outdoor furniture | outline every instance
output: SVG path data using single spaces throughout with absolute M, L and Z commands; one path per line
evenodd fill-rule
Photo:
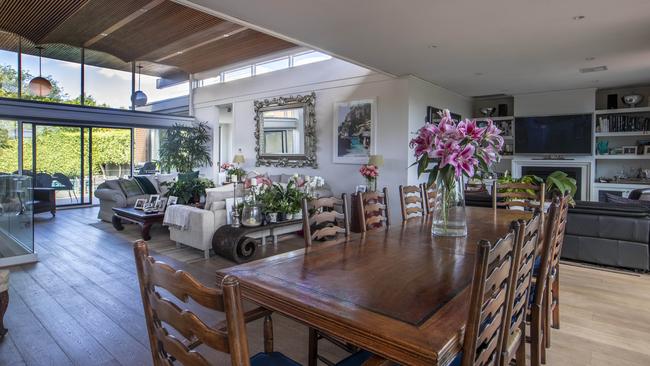
M 34 186 L 40 188 L 53 188 L 52 184 L 53 182 L 53 177 L 46 173 L 37 173 L 34 178 Z
M 238 276 L 243 297 L 268 309 L 285 315 L 318 330 L 399 364 L 444 365 L 451 361 L 462 348 L 462 330 L 467 323 L 470 299 L 470 287 L 479 239 L 495 242 L 509 231 L 513 220 L 530 218 L 530 213 L 512 210 L 505 210 L 494 216 L 492 209 L 467 207 L 468 236 L 463 238 L 432 237 L 430 216 L 423 220 L 411 220 L 403 225 L 394 225 L 385 230 L 375 230 L 356 236 L 345 242 L 333 242 L 281 254 L 258 261 L 221 270 L 217 274 L 218 281 L 228 275 Z
M 74 186 L 70 179 L 65 175 L 61 173 L 55 173 L 53 176 L 54 180 L 59 183 L 53 187 L 58 190 L 67 190 L 68 192 L 69 198 L 72 199 L 71 191 L 74 196 L 76 202 L 78 203 L 78 198 L 75 191 Z
M 151 175 L 157 173 L 157 168 L 155 163 L 153 162 L 145 162 L 142 167 L 141 166 L 138 170 L 138 175 Z
M 302 229 L 302 219 L 290 220 L 253 227 L 225 225 L 219 227 L 213 235 L 212 244 L 212 248 L 216 254 L 233 261 L 237 263 L 242 263 L 253 260 L 257 245 L 257 239 L 262 239 L 262 245 L 266 244 L 265 239 L 268 236 L 273 236 L 273 244 L 277 244 L 277 236 L 279 235 L 298 231 Z
M 4 270 L 0 269 L 0 340 L 2 340 L 8 331 L 4 326 L 3 319 L 4 321 L 4 315 L 7 309 L 9 300 L 9 295 L 8 291 L 9 287 L 9 270 Z
M 143 210 L 137 210 L 133 208 L 113 208 L 113 209 L 114 214 L 112 220 L 113 227 L 118 231 L 122 231 L 124 228 L 122 224 L 123 220 L 138 224 L 141 228 L 141 235 L 143 239 L 147 241 L 151 239 L 150 232 L 151 225 L 158 223 L 162 224 L 164 216 L 164 212 L 145 213 Z
M 243 306 L 237 278 L 232 276 L 221 280 L 219 289 L 204 286 L 188 273 L 183 271 L 177 271 L 172 267 L 149 256 L 147 245 L 142 241 L 137 241 L 134 247 L 134 253 L 151 350 L 154 365 L 173 365 L 178 361 L 187 366 L 209 365 L 206 359 L 211 358 L 205 348 L 231 354 L 232 365 L 237 366 L 251 365 L 256 366 L 299 366 L 299 364 L 279 352 L 273 352 L 273 330 L 271 312 L 259 307 L 245 312 Z M 264 351 L 249 357 L 246 323 L 264 318 Z M 205 311 L 225 314 L 225 320 L 218 323 L 208 325 L 200 318 L 205 316 Z M 200 313 L 177 307 L 188 303 L 190 299 L 201 309 Z M 158 290 L 166 290 L 162 296 Z M 170 301 L 168 297 L 173 297 L 177 301 Z M 168 331 L 173 329 L 172 334 Z
M 27 204 L 31 204 L 34 214 L 50 212 L 53 217 L 56 215 L 56 193 L 54 188 L 33 188 L 33 200 Z

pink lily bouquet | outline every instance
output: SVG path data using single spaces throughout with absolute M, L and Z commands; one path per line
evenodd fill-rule
M 470 120 L 456 121 L 452 119 L 448 110 L 444 110 L 440 115 L 441 119 L 439 123 L 435 124 L 428 123 L 419 130 L 416 136 L 410 142 L 410 147 L 414 149 L 419 176 L 425 173 L 429 174 L 427 187 L 435 183 L 437 192 L 433 213 L 432 228 L 433 235 L 450 236 L 465 236 L 467 232 L 465 212 L 463 177 L 472 178 L 477 171 L 489 172 L 490 166 L 499 160 L 504 141 L 500 135 L 501 131 L 489 119 L 486 127 L 478 127 L 476 120 Z
M 432 184 L 436 178 L 443 178 L 446 182 L 465 176 L 469 178 L 473 177 L 477 170 L 488 172 L 491 165 L 500 160 L 500 154 L 504 141 L 500 135 L 501 131 L 495 126 L 491 120 L 487 120 L 487 126 L 479 128 L 476 121 L 467 119 L 457 122 L 451 118 L 449 110 L 444 110 L 441 114 L 442 119 L 437 125 L 428 123 L 419 130 L 416 137 L 410 141 L 410 147 L 414 149 L 418 167 L 418 174 L 430 173 L 428 185 Z M 434 167 L 429 168 L 430 163 L 437 163 Z

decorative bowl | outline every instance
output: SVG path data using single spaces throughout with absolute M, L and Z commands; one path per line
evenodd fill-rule
M 483 115 L 488 116 L 492 116 L 492 115 L 496 109 L 497 108 L 491 107 L 483 107 L 485 108 L 481 108 L 480 111 Z
M 643 97 L 642 95 L 634 94 L 630 95 L 627 95 L 622 97 L 623 102 L 631 107 L 633 107 L 642 101 Z

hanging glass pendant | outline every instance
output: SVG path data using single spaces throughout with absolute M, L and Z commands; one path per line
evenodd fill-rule
M 39 51 L 39 76 L 32 79 L 29 83 L 29 89 L 31 94 L 42 97 L 49 95 L 52 90 L 52 85 L 48 79 L 42 77 L 41 56 L 42 58 L 42 47 L 36 47 Z
M 147 95 L 142 91 L 141 90 L 141 72 L 142 66 L 138 64 L 138 90 L 133 93 L 131 97 L 132 104 L 137 107 L 143 106 L 147 104 Z

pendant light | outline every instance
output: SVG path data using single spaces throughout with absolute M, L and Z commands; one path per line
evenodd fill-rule
M 143 106 L 147 104 L 147 95 L 143 92 L 141 90 L 141 72 L 142 66 L 138 64 L 138 90 L 134 92 L 132 96 L 131 95 L 131 100 L 134 106 L 138 107 Z
M 43 47 L 36 47 L 39 51 L 39 76 L 32 79 L 29 83 L 29 89 L 31 94 L 42 97 L 49 95 L 52 90 L 52 86 L 49 80 L 42 77 L 42 67 L 41 63 L 42 53 Z

